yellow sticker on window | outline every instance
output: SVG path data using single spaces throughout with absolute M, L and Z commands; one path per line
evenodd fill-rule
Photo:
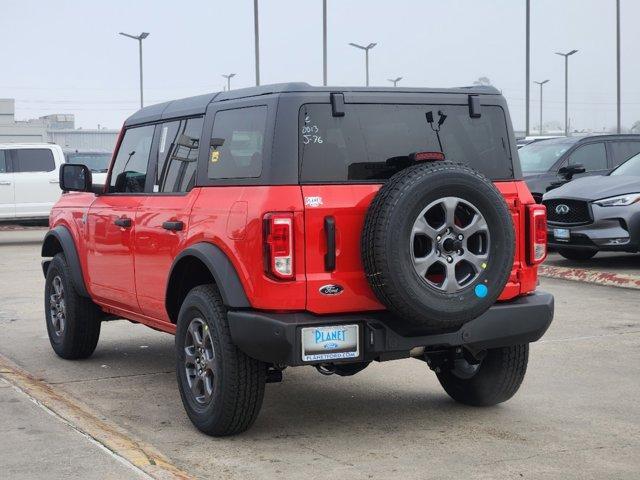
M 212 150 L 210 154 L 210 161 L 211 163 L 215 163 L 218 162 L 220 153 L 218 150 Z

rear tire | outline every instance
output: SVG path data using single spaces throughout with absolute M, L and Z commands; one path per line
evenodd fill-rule
M 528 344 L 517 345 L 489 350 L 486 356 L 478 366 L 472 366 L 461 360 L 465 365 L 449 370 L 444 370 L 437 374 L 438 379 L 449 396 L 460 403 L 472 406 L 490 406 L 498 404 L 510 399 L 518 390 L 524 378 L 527 369 L 529 346 Z
M 584 249 L 577 250 L 571 249 L 559 248 L 558 253 L 563 257 L 570 260 L 579 261 L 585 261 L 590 259 L 594 257 L 598 252 L 594 250 L 582 250 Z
M 214 285 L 203 285 L 194 288 L 189 292 L 180 309 L 175 339 L 176 345 L 176 365 L 178 385 L 184 408 L 195 427 L 208 435 L 217 436 L 233 435 L 247 430 L 255 421 L 262 405 L 266 380 L 267 365 L 244 354 L 232 341 L 227 319 L 226 310 L 219 292 Z
M 45 317 L 48 334 L 51 345 L 57 355 L 65 359 L 80 359 L 90 357 L 95 349 L 99 340 L 102 312 L 92 300 L 78 294 L 71 279 L 71 271 L 63 254 L 59 252 L 52 260 L 47 271 L 45 286 Z

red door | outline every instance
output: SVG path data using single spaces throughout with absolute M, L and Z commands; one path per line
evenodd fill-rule
M 361 260 L 360 238 L 365 217 L 368 207 L 381 185 L 302 185 L 305 207 L 305 228 L 306 248 L 305 253 L 307 280 L 307 310 L 317 313 L 342 312 L 385 309 L 376 299 L 367 282 Z M 331 222 L 335 228 L 335 267 L 327 266 L 328 238 Z
M 134 238 L 136 227 L 135 223 L 136 213 L 143 197 L 134 195 L 99 195 L 93 202 L 87 214 L 88 234 L 87 267 L 90 290 L 95 299 L 102 303 L 133 312 L 139 312 L 136 296 L 134 269 Z
M 136 289 L 141 310 L 143 314 L 158 320 L 170 322 L 165 307 L 166 289 L 171 266 L 178 253 L 183 249 L 187 234 L 191 209 L 199 194 L 200 189 L 195 189 L 184 195 L 150 195 L 145 197 L 136 215 L 135 256 L 136 267 L 135 272 Z

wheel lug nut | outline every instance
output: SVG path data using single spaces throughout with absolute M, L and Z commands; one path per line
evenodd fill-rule
M 462 234 L 459 234 L 457 238 L 459 239 L 457 240 L 463 240 L 463 238 L 464 238 Z
M 452 263 L 453 259 L 451 256 L 447 256 L 447 261 L 448 263 Z
M 440 241 L 442 237 L 439 235 L 436 237 L 437 242 L 438 241 Z

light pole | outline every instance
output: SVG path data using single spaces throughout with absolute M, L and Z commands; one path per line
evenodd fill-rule
M 525 114 L 526 118 L 525 123 L 525 133 L 528 137 L 530 133 L 530 0 L 526 0 L 526 78 L 525 83 L 526 81 L 525 104 L 526 102 Z
M 616 33 L 616 39 L 617 49 L 616 53 L 617 65 L 617 133 L 620 134 L 621 132 L 621 48 L 620 25 L 620 0 L 616 0 L 616 24 L 617 28 Z
M 568 113 L 568 60 L 570 56 L 578 52 L 578 50 L 573 50 L 567 53 L 556 52 L 556 54 L 564 57 L 565 61 L 565 136 L 569 136 Z
M 120 35 L 139 41 L 139 56 L 140 90 L 140 106 L 142 109 L 144 105 L 143 98 L 143 69 L 142 46 L 142 41 L 149 36 L 149 32 L 143 32 L 137 36 L 129 34 L 123 32 L 119 32 Z
M 366 80 L 366 85 L 368 88 L 369 84 L 369 50 L 376 46 L 378 44 L 376 43 L 371 43 L 366 46 L 362 46 L 354 43 L 350 43 L 348 44 L 354 47 L 365 51 L 365 58 Z
M 543 122 L 543 85 L 549 82 L 550 80 L 548 79 L 541 82 L 535 81 L 533 82 L 540 86 L 540 112 L 539 135 L 542 135 L 543 131 L 543 126 L 542 128 Z
M 254 24 L 255 60 L 255 66 L 256 86 L 260 86 L 259 54 L 259 32 L 258 9 L 258 0 L 254 0 Z
M 327 87 L 327 0 L 323 0 L 323 85 Z
M 227 91 L 229 91 L 231 90 L 230 86 L 230 82 L 231 78 L 233 78 L 236 74 L 234 73 L 232 73 L 227 75 L 223 74 L 222 76 L 227 79 Z
M 397 87 L 397 83 L 404 77 L 398 77 L 394 79 L 388 79 L 389 82 L 392 82 L 394 87 Z

